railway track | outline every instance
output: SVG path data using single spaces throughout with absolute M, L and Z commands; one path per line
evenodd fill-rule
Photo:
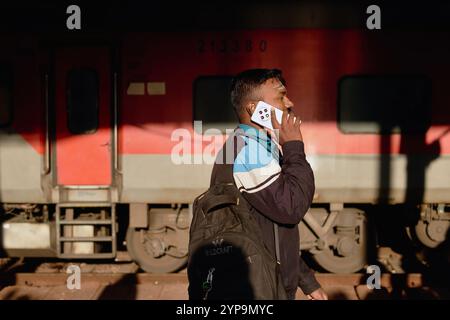
M 188 283 L 186 273 L 166 274 L 93 272 L 80 274 L 80 289 L 68 289 L 68 280 L 71 275 L 63 272 L 54 273 L 37 272 L 33 273 L 0 273 L 0 300 L 109 300 L 114 299 L 137 300 L 184 300 L 188 298 L 187 291 Z M 450 299 L 449 289 L 433 287 L 427 284 L 423 274 L 381 274 L 381 289 L 369 289 L 366 282 L 368 275 L 364 274 L 339 275 L 333 274 L 317 274 L 317 278 L 329 296 L 330 300 L 359 300 L 382 299 Z M 307 299 L 299 289 L 296 298 L 300 300 Z

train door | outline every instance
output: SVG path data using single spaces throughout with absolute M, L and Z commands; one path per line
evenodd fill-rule
M 110 50 L 106 47 L 66 47 L 56 49 L 54 70 L 55 74 L 55 118 L 56 138 L 55 142 L 56 184 L 60 186 L 108 186 L 112 184 L 112 153 L 111 103 L 112 91 L 111 61 Z

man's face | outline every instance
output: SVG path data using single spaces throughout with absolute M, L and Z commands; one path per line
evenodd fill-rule
M 265 102 L 283 111 L 287 110 L 288 112 L 292 111 L 293 104 L 287 96 L 287 89 L 279 80 L 275 78 L 271 78 L 262 84 L 260 88 L 260 93 L 263 100 Z

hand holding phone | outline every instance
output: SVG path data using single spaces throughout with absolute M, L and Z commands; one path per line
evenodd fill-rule
M 257 105 L 253 114 L 252 115 L 251 120 L 256 123 L 270 130 L 272 133 L 277 129 L 275 133 L 276 138 L 282 146 L 286 142 L 290 141 L 295 140 L 303 141 L 303 139 L 300 128 L 301 121 L 299 117 L 294 116 L 293 114 L 289 115 L 287 111 L 283 112 L 279 109 L 272 106 L 260 100 Z M 278 126 L 276 122 L 272 123 L 272 119 L 273 115 L 276 119 L 278 123 Z
M 274 130 L 273 126 L 272 125 L 272 118 L 271 120 L 272 115 L 271 110 L 273 109 L 275 112 L 275 116 L 277 121 L 281 124 L 282 122 L 282 117 L 283 113 L 280 109 L 276 108 L 269 104 L 262 101 L 259 101 L 252 115 L 251 120 L 256 123 L 268 129 L 273 130 Z

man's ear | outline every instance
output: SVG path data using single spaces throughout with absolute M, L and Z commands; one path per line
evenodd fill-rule
M 245 107 L 245 109 L 250 116 L 252 116 L 252 115 L 256 108 L 256 103 L 254 102 L 248 102 Z

